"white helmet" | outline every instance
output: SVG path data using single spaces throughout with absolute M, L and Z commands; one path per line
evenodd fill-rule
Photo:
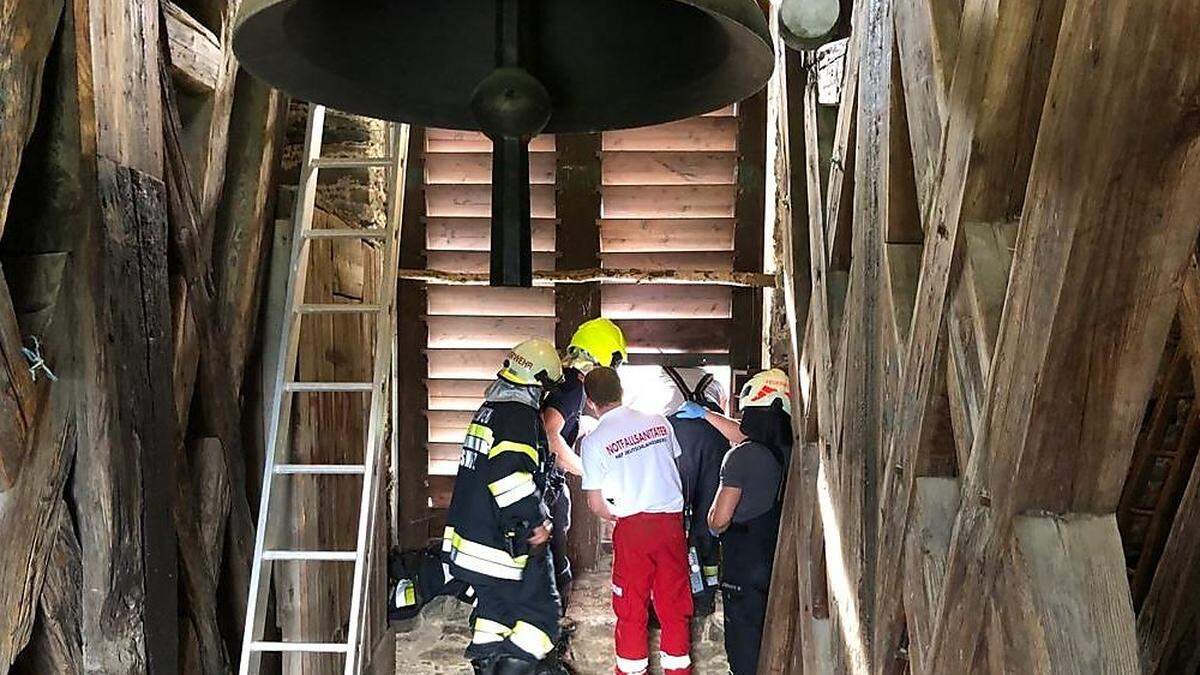
M 502 368 L 497 376 L 513 384 L 531 386 L 547 386 L 561 381 L 563 377 L 561 361 L 555 347 L 545 339 L 534 338 L 522 342 L 513 348 L 505 358 Z
M 770 407 L 775 400 L 781 401 L 783 411 L 791 416 L 791 392 L 789 379 L 782 370 L 775 368 L 758 373 L 748 380 L 741 390 L 739 397 L 740 408 L 744 410 L 751 407 Z

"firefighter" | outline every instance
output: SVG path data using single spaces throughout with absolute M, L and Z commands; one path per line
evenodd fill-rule
M 664 675 L 691 675 L 690 624 L 693 607 L 690 589 L 682 510 L 684 505 L 681 480 L 676 463 L 681 451 L 671 426 L 663 416 L 642 413 L 622 405 L 623 393 L 618 374 L 610 368 L 596 368 L 585 377 L 585 389 L 589 404 L 600 417 L 596 428 L 581 442 L 585 469 L 583 484 L 590 509 L 600 517 L 616 523 L 613 533 L 612 599 L 615 616 L 616 675 L 642 675 L 648 671 L 648 605 L 652 601 L 661 627 L 660 662 Z
M 552 522 L 542 497 L 551 460 L 538 413 L 544 392 L 562 379 L 561 362 L 552 344 L 544 340 L 532 339 L 513 347 L 467 430 L 443 539 L 443 554 L 453 576 L 474 587 L 477 600 L 471 619 L 473 638 L 466 651 L 477 674 L 512 675 L 540 672 L 537 667 L 552 651 L 557 638 L 560 603 L 554 583 L 553 563 L 547 550 Z
M 740 430 L 747 438 L 727 453 L 722 465 L 718 493 L 708 515 L 708 523 L 713 532 L 720 534 L 723 554 L 721 584 L 724 613 L 726 651 L 732 675 L 752 675 L 756 672 L 765 616 L 780 516 L 782 487 L 790 457 L 792 442 L 790 387 L 786 375 L 777 368 L 754 375 L 744 386 L 738 399 L 742 412 Z
M 708 530 L 707 516 L 718 489 L 721 462 L 732 444 L 712 423 L 701 417 L 683 417 L 678 411 L 668 416 L 682 450 L 680 470 L 683 481 L 687 517 L 690 577 L 695 616 L 707 616 L 714 612 L 720 560 L 719 539 Z M 664 365 L 664 374 L 677 391 L 667 410 L 675 410 L 683 403 L 692 402 L 716 414 L 723 410 L 726 400 L 726 392 L 711 374 L 700 368 L 676 368 Z
M 573 576 L 567 553 L 572 503 L 570 493 L 565 484 L 565 472 L 582 475 L 583 465 L 574 448 L 579 436 L 580 419 L 585 403 L 583 377 L 597 366 L 616 368 L 627 359 L 626 341 L 619 327 L 609 319 L 599 318 L 582 323 L 574 334 L 565 358 L 563 383 L 548 393 L 542 408 L 542 417 L 551 450 L 557 459 L 556 465 L 549 476 L 546 499 L 554 523 L 550 545 L 556 570 L 556 584 L 564 609 L 569 605 Z

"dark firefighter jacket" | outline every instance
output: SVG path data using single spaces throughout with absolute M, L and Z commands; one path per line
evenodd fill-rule
M 481 584 L 520 580 L 530 554 L 527 540 L 532 530 L 549 519 L 542 497 L 545 484 L 548 449 L 537 408 L 514 401 L 486 402 L 479 408 L 467 430 L 443 538 L 443 553 L 454 577 L 472 584 Z

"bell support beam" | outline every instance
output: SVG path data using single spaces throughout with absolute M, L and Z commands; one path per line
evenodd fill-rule
M 1062 4 L 1017 0 L 969 0 L 964 8 L 964 27 L 950 91 L 939 162 L 927 217 L 911 334 L 903 346 L 895 426 L 887 436 L 880 505 L 880 563 L 876 585 L 878 614 L 875 641 L 877 662 L 898 664 L 904 625 L 901 594 L 903 544 L 916 483 L 930 448 L 922 441 L 928 425 L 933 384 L 944 363 L 945 316 L 953 267 L 961 253 L 960 226 L 964 220 L 999 219 L 1014 205 L 1009 195 L 1023 191 L 1003 186 L 1025 184 L 1032 148 L 1049 72 L 1049 58 L 1038 59 L 1054 41 Z M 1013 115 L 1012 110 L 1028 110 L 1029 115 Z
M 601 133 L 589 134 L 564 134 L 556 137 L 556 242 L 561 253 L 556 262 L 560 270 L 594 269 L 600 267 L 601 163 Z M 565 350 L 578 326 L 601 315 L 601 288 L 598 282 L 556 285 L 553 292 L 556 321 L 555 340 L 559 350 Z M 570 476 L 569 483 L 572 493 L 572 527 L 569 552 L 572 563 L 582 570 L 592 567 L 600 554 L 602 534 L 600 521 L 588 510 L 578 477 Z
M 1200 60 L 1189 28 L 1200 21 L 1200 1 L 1176 0 L 1149 10 L 1134 1 L 1069 0 L 1066 5 L 1028 190 L 984 416 L 965 474 L 962 505 L 956 519 L 944 587 L 928 657 L 931 672 L 961 672 L 970 666 L 988 602 L 1018 513 L 1111 513 L 1115 508 L 1133 444 L 1178 297 L 1178 280 L 1200 225 L 1194 218 L 1200 199 L 1193 186 L 1200 180 L 1200 128 L 1191 107 L 1200 95 Z M 1114 598 L 1085 594 L 1080 587 L 1062 587 L 1078 614 L 1075 622 L 1038 643 L 1038 658 L 1052 669 L 1135 671 L 1131 605 Z M 1119 547 L 1104 546 L 1102 530 L 1081 547 L 1103 557 L 1070 555 L 1050 569 L 1077 571 L 1085 565 L 1122 564 Z M 1058 605 L 1041 605 L 1018 630 L 1032 632 L 1037 621 L 1049 626 Z M 1023 592 L 1034 592 L 1047 586 L 1035 579 Z M 1161 102 L 1152 113 L 1143 109 L 1146 99 Z M 1064 544 L 1074 533 L 1059 529 Z

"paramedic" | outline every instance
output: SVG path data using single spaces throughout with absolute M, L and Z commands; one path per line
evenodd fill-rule
M 689 584 L 686 545 L 682 518 L 683 500 L 681 481 L 676 462 L 681 452 L 670 424 L 664 417 L 637 412 L 622 405 L 623 391 L 616 370 L 598 367 L 588 374 L 584 383 L 588 406 L 600 417 L 597 426 L 582 442 L 584 470 L 583 485 L 590 509 L 602 518 L 616 522 L 613 535 L 612 601 L 616 619 L 615 642 L 617 675 L 641 675 L 648 670 L 648 603 L 652 600 L 661 628 L 661 663 L 664 675 L 691 675 L 690 624 L 693 607 Z

